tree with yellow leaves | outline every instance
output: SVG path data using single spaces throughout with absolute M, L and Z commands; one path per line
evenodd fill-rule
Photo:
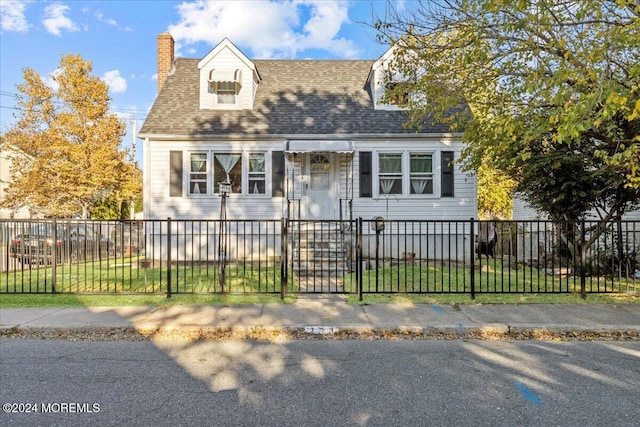
M 460 132 L 466 145 L 463 156 L 465 166 L 483 173 L 488 165 L 513 182 L 520 197 L 558 223 L 568 246 L 584 264 L 587 249 L 597 241 L 613 220 L 640 206 L 640 2 L 636 0 L 429 0 L 416 3 L 413 8 L 399 11 L 390 4 L 386 16 L 374 22 L 380 41 L 395 47 L 396 59 L 390 68 L 409 79 L 401 90 L 411 93 L 406 107 L 412 123 L 419 126 L 427 117 L 450 123 L 452 130 Z M 600 221 L 585 230 L 580 229 L 580 220 L 596 212 Z M 390 99 L 398 94 L 392 92 L 386 96 Z
M 517 192 L 534 207 L 556 220 L 576 220 L 596 210 L 606 221 L 640 205 L 640 2 L 633 0 L 552 1 L 544 0 L 430 0 L 417 2 L 413 9 L 401 12 L 389 7 L 388 14 L 374 23 L 381 41 L 395 47 L 396 59 L 391 65 L 396 73 L 410 77 L 403 90 L 412 92 L 407 108 L 412 123 L 419 125 L 427 116 L 449 123 L 454 131 L 461 131 L 467 147 L 463 154 L 465 165 L 476 170 L 483 164 L 490 164 L 515 182 Z
M 2 142 L 15 148 L 20 154 L 13 157 L 12 180 L 2 203 L 5 207 L 28 205 L 50 217 L 68 217 L 77 216 L 88 218 L 95 203 L 103 199 L 132 200 L 141 190 L 141 173 L 135 165 L 127 161 L 128 153 L 119 146 L 125 131 L 125 124 L 109 111 L 109 98 L 107 85 L 97 77 L 92 76 L 92 64 L 79 56 L 70 54 L 62 57 L 58 71 L 51 76 L 52 84 L 47 84 L 35 70 L 27 68 L 23 71 L 24 83 L 18 85 L 19 95 L 18 121 L 3 137 Z

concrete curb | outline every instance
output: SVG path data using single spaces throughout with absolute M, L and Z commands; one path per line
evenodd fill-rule
M 232 328 L 218 327 L 185 326 L 177 327 L 161 327 L 146 325 L 120 327 L 110 326 L 93 326 L 68 328 L 54 327 L 47 328 L 22 326 L 6 327 L 0 328 L 0 338 L 83 340 L 93 341 L 174 340 L 199 341 L 203 340 L 248 339 L 252 340 L 305 339 L 411 339 L 436 339 L 513 340 L 517 339 L 540 340 L 577 340 L 640 341 L 640 328 L 633 326 L 600 327 L 596 328 L 568 326 L 544 327 L 511 327 L 507 325 L 495 325 L 456 327 L 447 326 L 376 328 L 367 326 L 355 327 L 327 327 L 309 331 L 309 327 L 294 326 L 278 327 L 271 326 L 263 327 L 258 326 L 254 327 L 241 326 Z

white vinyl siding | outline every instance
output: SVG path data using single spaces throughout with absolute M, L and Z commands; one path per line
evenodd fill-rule
M 392 219 L 441 220 L 464 221 L 477 217 L 477 198 L 476 175 L 463 171 L 458 164 L 454 164 L 453 183 L 455 190 L 454 197 L 445 197 L 441 195 L 441 151 L 453 151 L 455 159 L 459 159 L 463 144 L 459 142 L 445 140 L 446 144 L 435 138 L 416 141 L 379 140 L 375 141 L 355 140 L 354 144 L 359 152 L 372 152 L 373 188 L 373 197 L 359 197 L 360 187 L 358 176 L 360 158 L 359 153 L 355 153 L 353 168 L 355 175 L 354 184 L 353 217 L 369 219 L 375 216 L 381 216 Z M 381 195 L 378 189 L 379 185 L 377 175 L 377 161 L 378 153 L 385 152 L 398 152 L 387 148 L 400 146 L 409 153 L 429 153 L 433 155 L 433 165 L 434 195 L 419 194 L 393 195 L 387 196 Z
M 440 197 L 441 151 L 454 151 L 456 160 L 460 156 L 461 142 L 444 142 L 437 138 L 418 140 L 397 140 L 380 138 L 375 140 L 353 140 L 357 151 L 353 155 L 343 154 L 335 156 L 340 162 L 339 173 L 336 177 L 342 206 L 343 218 L 349 218 L 348 201 L 353 200 L 352 218 L 361 217 L 367 219 L 378 216 L 394 219 L 447 220 L 468 220 L 476 216 L 476 177 L 461 170 L 459 165 L 455 163 L 453 176 L 455 191 L 455 197 Z M 244 179 L 243 192 L 231 194 L 227 201 L 227 217 L 235 219 L 280 219 L 287 214 L 287 197 L 272 197 L 272 153 L 284 150 L 284 141 L 201 141 L 195 142 L 150 140 L 145 145 L 145 219 L 217 219 L 220 211 L 220 197 L 213 190 L 214 153 L 242 153 Z M 406 170 L 405 195 L 393 195 L 387 199 L 379 194 L 377 176 L 377 158 L 379 153 L 405 152 L 433 154 L 433 167 L 434 195 L 410 194 L 409 163 Z M 208 153 L 210 175 L 207 187 L 208 196 L 189 194 L 190 153 Z M 285 188 L 292 200 L 290 207 L 293 212 L 297 210 L 303 189 L 302 174 L 299 161 L 286 155 L 285 168 Z M 183 188 L 182 197 L 170 197 L 170 152 L 178 149 L 183 152 Z M 360 151 L 372 152 L 373 197 L 360 197 L 359 170 Z M 251 174 L 250 155 L 265 153 L 265 192 L 257 195 L 252 192 L 255 186 L 249 184 L 261 176 Z M 402 150 L 390 150 L 389 147 L 402 147 Z
M 220 212 L 220 198 L 213 188 L 213 153 L 242 153 L 244 157 L 241 161 L 246 161 L 242 168 L 248 171 L 248 153 L 265 153 L 266 162 L 265 169 L 266 178 L 264 194 L 252 194 L 248 190 L 243 193 L 232 193 L 227 200 L 227 217 L 235 219 L 281 219 L 286 212 L 286 199 L 282 197 L 271 198 L 271 165 L 272 151 L 282 150 L 282 143 L 275 144 L 254 142 L 233 143 L 225 142 L 199 143 L 178 141 L 150 141 L 145 146 L 145 202 L 144 211 L 145 219 L 165 219 L 169 217 L 176 219 L 218 219 Z M 205 152 L 209 154 L 208 195 L 190 195 L 189 190 L 190 153 Z M 183 189 L 181 197 L 169 197 L 170 189 L 170 153 L 180 147 L 183 153 Z M 251 147 L 244 151 L 244 147 Z M 249 186 L 245 182 L 244 187 Z

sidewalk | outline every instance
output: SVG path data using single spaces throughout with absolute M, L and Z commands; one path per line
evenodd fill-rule
M 153 306 L 38 308 L 0 309 L 0 334 L 9 335 L 10 331 L 58 330 L 68 331 L 124 329 L 170 331 L 214 331 L 218 330 L 247 331 L 263 330 L 318 334 L 330 334 L 340 332 L 361 332 L 404 331 L 423 334 L 454 334 L 463 335 L 483 333 L 502 336 L 543 331 L 554 334 L 578 333 L 583 334 L 620 332 L 640 339 L 640 304 L 579 304 L 467 305 L 397 304 L 349 305 L 339 296 L 320 295 L 300 298 L 292 304 L 235 305 L 231 306 Z

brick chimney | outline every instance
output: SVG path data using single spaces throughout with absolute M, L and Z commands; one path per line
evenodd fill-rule
M 161 90 L 174 63 L 174 45 L 175 43 L 173 37 L 167 32 L 163 32 L 157 36 L 157 67 L 158 93 Z

